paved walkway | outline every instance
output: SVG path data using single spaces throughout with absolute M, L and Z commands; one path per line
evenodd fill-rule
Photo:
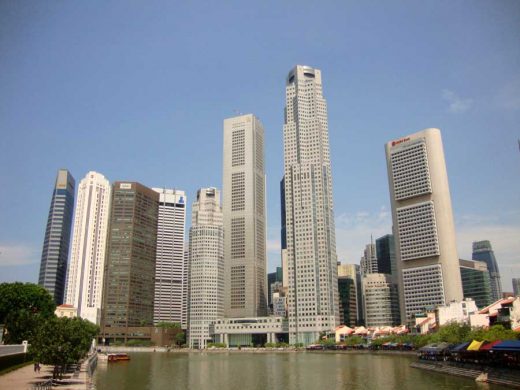
M 0 389 L 15 389 L 32 390 L 34 384 L 47 381 L 52 378 L 53 366 L 41 365 L 40 373 L 35 373 L 34 369 L 32 364 L 0 376 Z M 86 370 L 86 364 L 82 364 L 79 375 L 78 377 L 74 377 L 73 374 L 66 374 L 61 382 L 58 386 L 54 386 L 55 389 L 72 390 L 83 390 L 88 389 L 88 376 Z

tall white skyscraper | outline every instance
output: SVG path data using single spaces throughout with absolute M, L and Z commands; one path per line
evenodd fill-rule
M 365 276 L 372 273 L 378 273 L 378 264 L 376 252 L 376 245 L 371 242 L 370 244 L 366 245 L 363 256 L 361 259 L 360 263 L 362 275 Z
M 192 220 L 189 238 L 189 278 L 190 282 L 189 289 L 189 336 L 188 343 L 190 348 L 205 348 L 210 340 L 210 324 L 215 320 L 224 316 L 224 234 L 222 210 L 220 204 L 220 192 L 214 188 L 202 188 L 197 193 L 197 198 L 192 207 Z
M 252 113 L 224 120 L 223 203 L 225 238 L 224 250 L 226 286 L 225 301 L 225 317 L 254 317 L 267 315 L 266 239 L 264 148 L 264 131 L 261 123 Z
M 289 72 L 286 83 L 286 99 L 284 133 L 284 166 L 287 256 L 289 279 L 288 299 L 290 343 L 313 343 L 319 338 L 320 332 L 333 330 L 339 323 L 339 311 L 336 250 L 332 192 L 332 179 L 329 150 L 327 108 L 322 92 L 321 70 L 299 65 Z
M 184 255 L 185 229 L 186 206 L 187 202 L 185 192 L 180 190 L 170 189 L 152 188 L 159 193 L 159 208 L 157 232 L 157 242 L 155 276 L 154 307 L 154 324 L 161 322 L 175 322 L 180 324 L 184 330 L 187 326 L 187 265 Z
M 414 314 L 427 308 L 448 303 L 452 300 L 461 301 L 463 297 L 449 187 L 440 129 L 427 129 L 423 131 L 386 143 L 386 152 L 390 190 L 397 265 L 402 321 Z
M 71 258 L 67 276 L 66 303 L 74 306 L 77 310 L 78 316 L 96 324 L 100 324 L 101 314 L 102 294 L 106 245 L 108 228 L 111 192 L 111 187 L 109 182 L 102 174 L 91 171 L 81 181 L 79 185 L 74 219 L 72 247 L 70 257 Z

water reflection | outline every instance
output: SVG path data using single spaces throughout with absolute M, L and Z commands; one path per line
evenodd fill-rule
M 276 389 L 292 390 L 365 389 L 469 389 L 494 390 L 504 388 L 497 386 L 484 387 L 471 380 L 427 372 L 408 367 L 414 357 L 363 354 L 317 353 L 237 353 L 230 352 L 212 353 L 172 353 L 131 353 L 131 362 L 122 362 L 112 363 L 107 366 L 99 365 L 94 378 L 94 382 L 97 390 L 109 389 L 148 390 L 172 389 L 251 390 Z

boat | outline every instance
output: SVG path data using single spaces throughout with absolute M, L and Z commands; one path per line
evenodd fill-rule
M 109 353 L 111 354 L 107 354 L 108 360 L 110 362 L 125 361 L 129 361 L 130 359 L 129 355 L 125 353 Z

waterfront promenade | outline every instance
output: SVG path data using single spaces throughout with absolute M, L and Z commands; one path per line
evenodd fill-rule
M 39 373 L 34 371 L 33 364 L 31 364 L 0 376 L 0 389 L 9 389 L 32 390 L 38 387 L 34 386 L 43 383 L 52 380 L 53 366 L 45 365 L 41 365 L 41 369 Z M 85 362 L 81 367 L 78 373 L 70 374 L 68 373 L 63 376 L 63 380 L 57 382 L 60 384 L 52 387 L 64 390 L 85 390 L 90 388 L 90 379 L 87 374 L 87 366 Z

